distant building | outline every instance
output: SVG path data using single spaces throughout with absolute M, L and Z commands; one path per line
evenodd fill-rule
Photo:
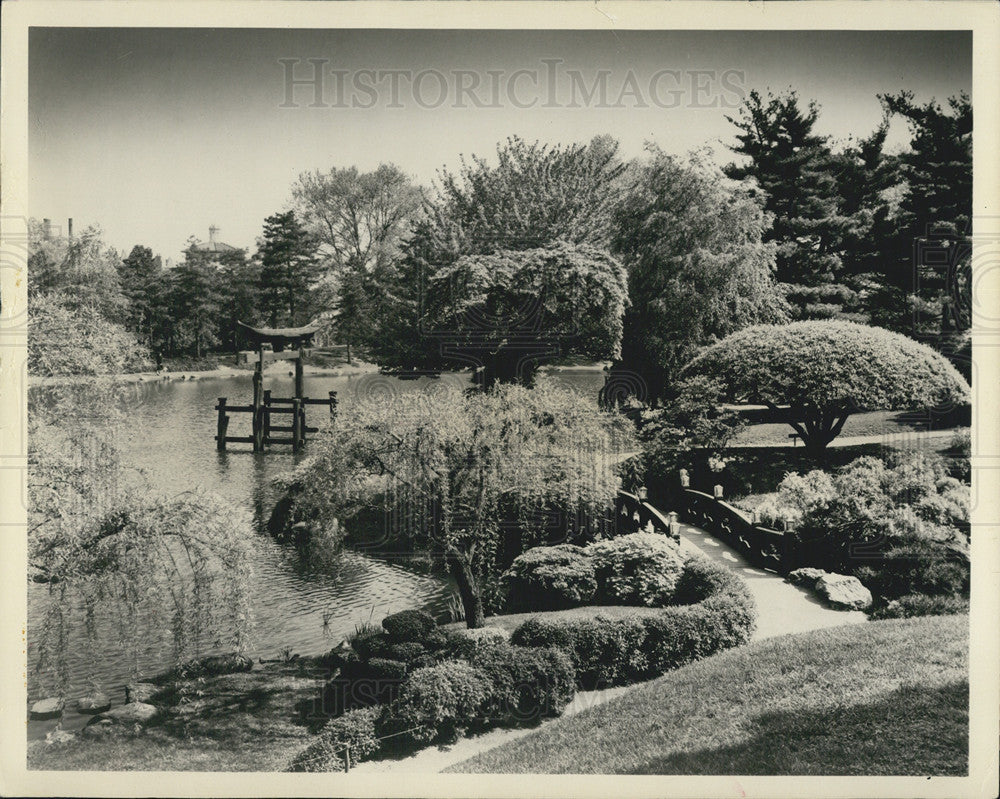
M 196 252 L 209 253 L 222 253 L 235 252 L 240 249 L 226 243 L 217 240 L 217 235 L 220 229 L 213 224 L 209 229 L 209 240 L 207 243 L 199 242 L 190 248 Z

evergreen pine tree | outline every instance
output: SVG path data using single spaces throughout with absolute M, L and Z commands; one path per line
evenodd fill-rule
M 838 284 L 844 274 L 843 255 L 846 241 L 854 235 L 859 219 L 844 213 L 835 171 L 836 161 L 826 137 L 813 133 L 820 107 L 812 101 L 804 111 L 794 90 L 778 96 L 768 93 L 766 100 L 756 91 L 752 91 L 739 110 L 739 118 L 727 117 L 740 131 L 736 136 L 738 144 L 729 148 L 750 160 L 743 164 L 730 164 L 726 170 L 727 176 L 740 180 L 752 176 L 766 195 L 766 208 L 774 217 L 773 226 L 764 239 L 777 244 L 776 279 L 785 285 L 786 294 L 798 317 L 829 317 L 837 314 L 851 292 Z
M 293 210 L 272 215 L 265 220 L 263 236 L 258 245 L 258 255 L 261 265 L 260 273 L 261 307 L 271 326 L 286 325 L 296 326 L 308 321 L 310 310 L 308 303 L 309 291 L 320 275 L 321 268 L 316 257 L 318 243 L 298 220 Z

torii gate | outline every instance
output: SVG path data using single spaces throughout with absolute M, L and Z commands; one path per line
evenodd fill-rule
M 327 400 L 310 399 L 303 395 L 303 357 L 318 330 L 318 325 L 293 328 L 258 328 L 238 322 L 238 326 L 254 344 L 255 350 L 238 352 L 238 363 L 248 363 L 257 357 L 253 378 L 253 403 L 248 406 L 227 406 L 226 397 L 220 397 L 216 409 L 218 413 L 217 449 L 224 452 L 227 442 L 252 443 L 254 452 L 260 452 L 272 444 L 291 444 L 295 452 L 305 443 L 306 434 L 317 432 L 318 428 L 305 426 L 305 406 L 309 404 L 329 405 L 331 420 L 336 416 L 336 391 L 330 391 Z M 270 390 L 263 390 L 263 372 L 265 365 L 278 360 L 293 360 L 295 364 L 295 385 L 294 398 L 272 398 Z M 230 412 L 252 412 L 252 437 L 226 436 Z M 271 424 L 271 414 L 292 414 L 292 425 L 275 426 Z M 271 432 L 290 432 L 291 438 L 273 438 Z M 272 406 L 291 404 L 290 408 Z

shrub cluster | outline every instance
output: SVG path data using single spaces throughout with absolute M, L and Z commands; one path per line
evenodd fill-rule
M 483 730 L 496 726 L 522 726 L 539 722 L 542 718 L 560 715 L 575 694 L 575 671 L 569 655 L 561 649 L 513 646 L 502 637 L 485 636 L 469 640 L 468 659 L 451 659 L 414 671 L 405 682 L 397 700 L 388 707 L 385 724 L 394 730 L 407 732 L 413 740 L 421 743 L 453 741 L 467 729 Z
M 506 594 L 508 612 L 559 610 L 589 604 L 595 600 L 604 603 L 649 606 L 666 606 L 671 602 L 676 583 L 682 571 L 682 561 L 675 542 L 662 535 L 651 533 L 634 533 L 591 544 L 585 548 L 573 545 L 532 548 L 517 558 L 501 579 Z
M 361 760 L 369 756 L 379 749 L 380 744 L 375 730 L 381 714 L 381 708 L 373 707 L 352 710 L 326 724 L 315 742 L 297 755 L 289 766 L 288 771 L 295 772 L 319 772 L 338 771 L 344 768 L 344 747 L 349 746 L 352 760 Z
M 803 475 L 792 473 L 786 476 L 776 491 L 756 508 L 762 516 L 789 516 L 797 520 L 795 535 L 802 542 L 803 564 L 857 576 L 872 592 L 879 607 L 906 595 L 921 594 L 931 597 L 967 597 L 969 588 L 969 487 L 951 474 L 948 462 L 934 453 L 900 452 L 885 461 L 872 457 L 861 457 L 832 473 L 816 470 Z
M 432 665 L 449 656 L 454 644 L 451 637 L 438 630 L 433 617 L 423 611 L 409 610 L 386 617 L 381 628 L 371 625 L 363 625 L 348 640 L 349 650 L 331 652 L 324 660 L 338 674 L 327 683 L 324 692 L 324 711 L 332 715 L 337 715 L 353 708 L 389 703 L 395 699 L 407 677 L 414 670 Z
M 357 707 L 370 710 L 380 735 L 406 731 L 410 739 L 419 742 L 451 740 L 467 727 L 486 728 L 498 725 L 521 725 L 561 713 L 574 694 L 574 668 L 568 655 L 562 650 L 510 646 L 506 630 L 488 627 L 476 630 L 446 630 L 435 627 L 431 617 L 419 611 L 406 611 L 383 620 L 382 629 L 367 624 L 348 639 L 349 646 L 332 651 L 323 661 L 337 673 L 327 684 L 324 695 L 326 712 L 344 719 L 356 718 Z M 322 743 L 317 742 L 310 758 L 322 752 Z
M 725 567 L 716 565 L 703 558 L 693 558 L 685 562 L 674 601 L 697 603 L 665 608 L 658 616 L 645 617 L 562 619 L 532 618 L 523 623 L 512 633 L 511 642 L 518 646 L 555 647 L 566 651 L 573 663 L 577 688 L 590 690 L 649 679 L 686 663 L 747 642 L 755 629 L 756 613 L 754 602 L 742 580 Z

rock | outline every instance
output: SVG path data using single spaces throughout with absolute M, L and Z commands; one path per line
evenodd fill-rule
M 114 732 L 116 728 L 115 722 L 109 719 L 103 719 L 98 717 L 94 719 L 86 726 L 81 730 L 81 735 L 88 738 L 101 738 Z
M 75 739 L 75 734 L 61 729 L 55 729 L 46 734 L 45 741 L 46 745 L 49 746 L 58 744 L 69 743 Z
M 77 712 L 84 714 L 95 714 L 104 712 L 110 709 L 111 705 L 110 697 L 102 693 L 95 693 L 95 694 L 78 699 L 76 703 Z
M 829 573 L 817 568 L 807 567 L 794 570 L 787 575 L 787 579 L 794 584 L 813 588 L 818 580 Z
M 160 692 L 161 688 L 153 683 L 143 682 L 137 682 L 126 685 L 125 689 L 126 703 L 140 703 L 147 702 Z
M 102 724 L 109 720 L 113 725 L 146 724 L 157 715 L 158 711 L 154 705 L 141 702 L 133 702 L 113 708 L 95 717 L 91 724 Z
M 816 591 L 832 606 L 839 609 L 850 609 L 863 610 L 870 607 L 873 600 L 870 592 L 856 577 L 836 574 L 825 574 L 816 581 Z
M 30 713 L 30 718 L 37 720 L 57 718 L 61 716 L 64 708 L 64 700 L 61 698 L 47 698 L 36 702 L 31 706 Z
M 197 660 L 186 662 L 177 667 L 172 676 L 183 679 L 214 676 L 251 671 L 253 667 L 253 661 L 248 657 L 235 653 L 222 655 L 210 656 Z

